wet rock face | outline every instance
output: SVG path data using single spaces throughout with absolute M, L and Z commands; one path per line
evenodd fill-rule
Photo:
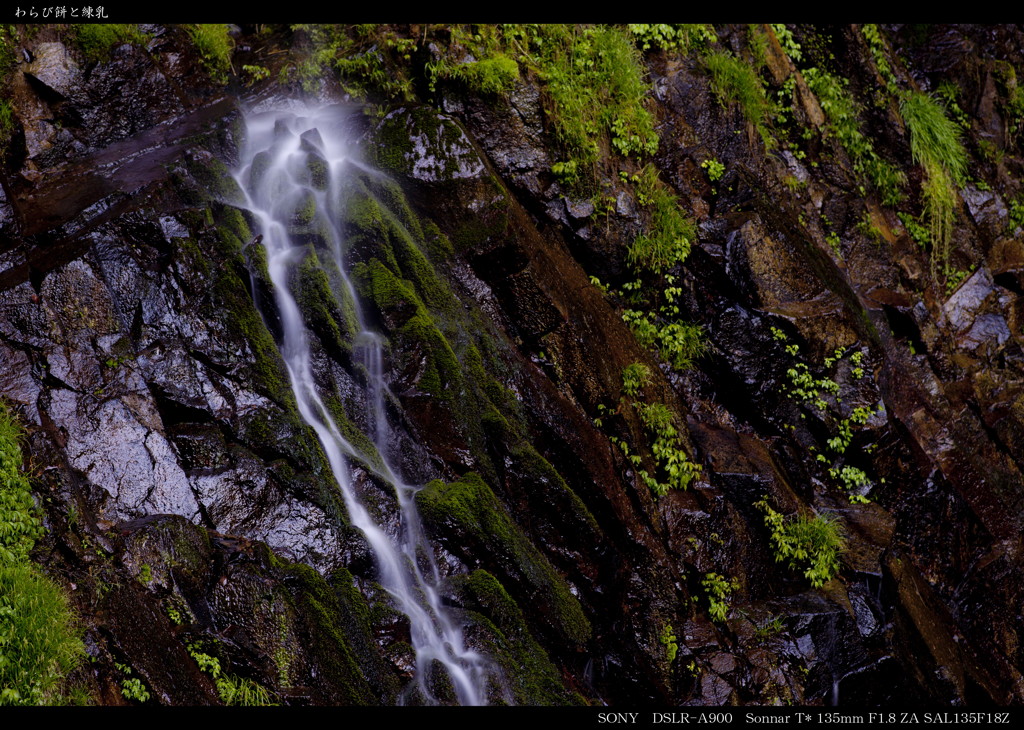
M 692 370 L 676 373 L 641 346 L 621 318 L 622 296 L 605 296 L 589 279 L 627 280 L 626 251 L 648 216 L 632 188 L 608 169 L 605 205 L 565 196 L 551 174 L 552 143 L 541 83 L 524 75 L 507 95 L 489 99 L 447 89 L 435 108 L 402 104 L 371 120 L 344 112 L 365 157 L 387 174 L 353 171 L 341 223 L 361 309 L 385 343 L 387 452 L 419 492 L 424 528 L 437 547 L 444 600 L 466 627 L 467 642 L 513 676 L 488 699 L 532 703 L 776 704 L 1017 703 L 1024 695 L 1017 635 L 1024 498 L 1020 466 L 1024 433 L 1023 253 L 1010 226 L 1017 148 L 1007 120 L 1008 58 L 1023 47 L 1018 29 L 888 27 L 907 47 L 900 83 L 932 88 L 966 64 L 960 104 L 975 134 L 1007 155 L 972 163 L 977 180 L 958 193 L 955 264 L 966 268 L 949 292 L 928 283 L 930 263 L 892 210 L 859 189 L 856 169 L 820 130 L 828 118 L 801 75 L 794 83 L 795 113 L 814 141 L 767 153 L 738 107 L 719 101 L 700 62 L 658 51 L 647 54 L 663 143 L 651 162 L 699 226 L 689 259 L 676 270 L 680 316 L 704 326 L 711 348 Z M 17 122 L 0 198 L 0 392 L 28 424 L 51 529 L 50 569 L 75 588 L 95 666 L 89 691 L 106 702 L 123 702 L 122 682 L 138 676 L 161 704 L 207 704 L 224 700 L 202 656 L 286 704 L 394 704 L 416 668 L 409 623 L 377 581 L 367 539 L 349 526 L 318 442 L 299 418 L 278 346 L 282 325 L 254 224 L 229 173 L 241 142 L 233 100 L 217 102 L 176 30 L 158 29 L 147 51 L 127 43 L 93 64 L 51 36 L 41 37 L 12 85 Z M 367 367 L 353 345 L 355 306 L 326 256 L 329 238 L 312 192 L 293 206 L 292 232 L 309 245 L 292 286 L 311 333 L 312 378 L 347 437 L 367 447 L 352 480 L 387 535 L 400 534 L 395 493 L 379 475 L 365 393 Z M 704 468 L 688 489 L 656 498 L 639 474 L 655 468 L 644 424 L 623 394 L 623 370 L 635 362 L 649 366 L 643 397 L 669 406 L 686 453 Z M 818 589 L 780 555 L 759 499 L 786 513 L 837 515 L 848 541 L 839 576 Z M 878 85 L 869 51 L 855 28 L 817 36 L 802 26 L 796 34 L 817 55 L 829 48 L 857 91 Z M 868 116 L 881 155 L 912 172 L 911 194 L 921 186 L 905 132 L 881 106 Z M 322 137 L 309 131 L 298 143 L 312 158 L 293 174 L 320 192 L 327 187 Z M 794 67 L 771 35 L 766 71 L 780 84 Z M 795 395 L 794 371 L 828 392 L 818 404 Z M 742 50 L 746 28 L 722 28 L 721 42 Z M 723 162 L 725 175 L 713 185 L 700 163 Z M 852 486 L 837 476 L 845 466 L 865 476 Z M 431 691 L 450 697 L 437 672 Z

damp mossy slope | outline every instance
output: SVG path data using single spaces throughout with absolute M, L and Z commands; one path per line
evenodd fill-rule
M 451 551 L 470 565 L 481 567 L 500 577 L 504 582 L 516 586 L 516 592 L 534 605 L 542 608 L 533 614 L 544 617 L 550 624 L 542 628 L 577 646 L 585 644 L 590 637 L 591 627 L 578 601 L 572 594 L 568 585 L 544 556 L 526 537 L 488 486 L 479 475 L 471 472 L 454 482 L 431 481 L 417 495 L 416 501 L 428 529 Z

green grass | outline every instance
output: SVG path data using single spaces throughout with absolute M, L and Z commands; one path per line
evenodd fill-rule
M 739 106 L 745 118 L 755 127 L 767 147 L 775 147 L 775 141 L 766 123 L 773 113 L 773 104 L 765 93 L 761 79 L 750 65 L 726 51 L 715 51 L 707 54 L 704 61 L 711 78 L 712 91 L 723 106 L 732 101 Z
M 62 684 L 67 674 L 75 668 L 84 654 L 84 649 L 75 629 L 75 617 L 61 589 L 32 564 L 0 564 L 0 705 L 31 705 L 62 704 Z
M 652 155 L 657 149 L 658 141 L 653 118 L 643 105 L 643 100 L 649 88 L 637 50 L 622 31 L 615 28 L 590 28 L 578 30 L 569 26 L 542 26 L 533 39 L 538 61 L 536 68 L 549 100 L 549 109 L 556 139 L 562 149 L 566 164 L 573 161 L 577 170 L 586 173 L 601 158 L 601 140 L 609 134 L 613 148 L 622 154 Z
M 204 66 L 212 79 L 220 83 L 225 83 L 231 66 L 231 56 L 234 44 L 228 33 L 228 26 L 224 24 L 191 24 L 184 27 L 196 48 L 202 60 Z
M 62 702 L 63 681 L 85 653 L 66 597 L 57 585 L 30 562 L 29 555 L 35 541 L 43 534 L 44 529 L 32 496 L 29 481 L 22 471 L 22 456 L 19 444 L 23 434 L 20 426 L 6 406 L 0 401 L 0 705 L 58 704 Z
M 149 40 L 149 36 L 142 32 L 135 24 L 86 24 L 75 25 L 75 40 L 79 48 L 88 61 L 104 61 L 108 59 L 113 48 L 124 43 L 134 43 L 143 45 Z
M 923 202 L 932 244 L 932 277 L 938 279 L 940 267 L 943 279 L 949 275 L 950 246 L 956 206 L 956 188 L 964 184 L 967 170 L 967 154 L 962 141 L 960 127 L 947 116 L 941 104 L 929 95 L 921 92 L 913 92 L 906 96 L 901 106 L 901 113 L 909 131 L 913 160 L 925 169 L 925 178 L 922 184 Z

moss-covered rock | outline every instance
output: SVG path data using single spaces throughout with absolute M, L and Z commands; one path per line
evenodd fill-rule
M 562 674 L 530 632 L 522 610 L 497 579 L 485 570 L 478 569 L 468 575 L 455 578 L 452 587 L 461 597 L 482 632 L 482 641 L 489 657 L 498 663 L 515 704 L 535 706 L 585 704 L 585 699 L 565 686 Z
M 412 109 L 399 109 L 391 112 L 383 119 L 377 131 L 376 163 L 386 169 L 424 182 L 434 182 L 477 177 L 483 173 L 484 167 L 472 145 L 460 127 L 449 117 L 425 106 Z
M 316 251 L 309 249 L 301 264 L 297 268 L 293 285 L 296 301 L 302 313 L 304 321 L 330 355 L 338 362 L 344 362 L 351 351 L 352 340 L 359 329 L 351 308 L 347 313 L 334 295 L 327 275 L 321 266 Z
M 476 473 L 469 473 L 454 482 L 433 481 L 417 494 L 417 504 L 431 533 L 449 549 L 469 564 L 483 567 L 501 578 L 502 583 L 516 586 L 517 593 L 524 596 L 536 609 L 532 616 L 543 617 L 547 623 L 541 630 L 553 633 L 571 645 L 582 646 L 590 637 L 590 624 L 565 581 L 540 552 L 525 536 L 484 481 Z

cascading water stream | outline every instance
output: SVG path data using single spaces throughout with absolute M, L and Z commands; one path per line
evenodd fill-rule
M 335 105 L 322 108 L 246 115 L 246 141 L 236 179 L 246 196 L 246 206 L 258 220 L 282 332 L 281 350 L 302 419 L 318 434 L 352 523 L 363 532 L 375 556 L 381 585 L 391 594 L 397 607 L 409 618 L 412 643 L 416 654 L 416 686 L 425 702 L 436 703 L 428 682 L 432 664 L 439 663 L 449 676 L 460 705 L 478 705 L 486 703 L 485 687 L 493 665 L 482 655 L 465 647 L 461 627 L 450 617 L 437 592 L 440 576 L 413 502 L 418 487 L 404 483 L 388 460 L 389 427 L 384 408 L 388 390 L 383 371 L 382 337 L 366 328 L 346 267 L 340 226 L 344 178 L 354 166 L 373 174 L 353 158 L 343 126 L 347 111 Z M 359 358 L 366 369 L 368 433 L 380 454 L 376 475 L 394 487 L 400 511 L 401 531 L 394 543 L 358 499 L 351 477 L 349 456 L 368 464 L 375 462 L 344 437 L 318 391 L 312 362 L 311 337 L 290 284 L 309 249 L 288 234 L 296 219 L 308 216 L 312 210 L 320 221 L 321 244 L 326 244 L 346 291 L 338 297 L 354 302 L 359 332 L 354 341 L 354 356 Z

